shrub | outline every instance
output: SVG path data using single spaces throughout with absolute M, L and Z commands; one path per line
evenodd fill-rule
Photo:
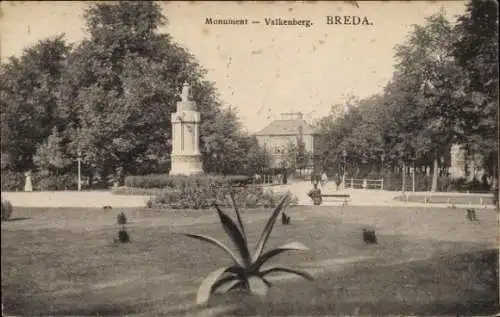
M 117 224 L 121 227 L 118 233 L 118 241 L 121 243 L 129 243 L 130 241 L 130 237 L 128 233 L 125 228 L 125 226 L 127 223 L 127 218 L 124 212 L 121 212 L 117 214 Z
M 469 192 L 474 192 L 478 193 L 479 192 L 486 193 L 490 191 L 490 187 L 487 183 L 481 182 L 476 179 L 471 180 L 473 181 L 468 181 L 467 179 L 462 177 L 463 178 L 454 179 L 449 181 L 447 189 L 448 191 Z
M 124 228 L 124 227 L 127 223 L 127 219 L 126 215 L 122 212 L 120 212 L 119 214 L 118 212 L 117 219 L 117 224 L 123 228 Z
M 465 210 L 467 211 L 467 219 L 470 221 L 478 221 L 475 209 L 469 209 Z
M 127 231 L 125 230 L 120 230 L 118 236 L 118 241 L 121 243 L 129 243 L 130 241 L 130 237 Z
M 136 176 L 126 176 L 124 182 L 124 186 L 131 188 L 161 188 L 170 187 L 172 181 L 168 174 L 150 174 L 152 175 Z
M 74 174 L 68 174 L 52 175 L 42 171 L 32 172 L 31 178 L 32 178 L 33 189 L 37 191 L 44 191 L 69 190 L 77 188 L 77 176 Z M 24 191 L 25 177 L 23 172 L 16 172 L 3 170 L 1 174 L 1 191 Z
M 115 188 L 111 188 L 111 193 L 115 195 L 121 195 L 150 196 L 154 196 L 164 192 L 164 189 L 158 188 L 137 188 L 121 187 L 117 187 Z
M 146 204 L 148 207 L 167 207 L 175 209 L 206 209 L 211 207 L 215 203 L 221 206 L 229 206 L 232 204 L 230 196 L 231 191 L 234 195 L 236 204 L 246 208 L 254 208 L 261 206 L 268 208 L 276 206 L 279 200 L 280 193 L 274 193 L 272 190 L 254 186 L 243 187 L 221 186 L 214 183 L 207 185 L 191 184 L 193 187 L 187 185 L 179 188 L 172 188 L 166 189 L 161 193 L 151 198 Z M 291 197 L 291 204 L 297 204 L 299 199 L 295 196 Z
M 363 228 L 362 230 L 363 234 L 363 242 L 367 244 L 377 244 L 377 238 L 374 229 Z
M 199 185 L 217 183 L 215 184 L 223 185 L 229 183 L 235 186 L 242 186 L 247 185 L 253 182 L 253 178 L 243 175 L 217 175 L 207 174 L 186 176 L 182 175 L 154 174 L 139 176 L 129 176 L 125 177 L 125 187 L 132 188 L 145 188 L 149 189 L 168 188 L 177 188 L 185 186 L 192 186 L 192 184 L 197 184 Z
M 76 174 L 47 175 L 46 176 L 39 172 L 33 174 L 32 179 L 34 190 L 43 191 L 76 190 L 78 182 Z
M 13 208 L 11 203 L 7 200 L 4 200 L 2 197 L 1 202 L 1 221 L 5 221 L 9 220 L 12 215 L 13 211 Z
M 373 172 L 368 175 L 367 179 L 384 179 L 384 190 L 395 191 L 401 191 L 403 183 L 403 176 L 401 172 L 395 173 L 390 172 L 385 174 L 375 173 Z M 416 173 L 414 178 L 415 182 L 415 191 L 429 191 L 431 187 L 432 183 L 432 175 L 428 175 L 420 173 Z M 437 189 L 439 191 L 447 191 L 451 190 L 449 183 L 450 183 L 450 178 L 446 176 L 438 176 Z M 413 177 L 411 173 L 407 173 L 405 179 L 406 191 L 413 191 Z M 361 184 L 357 186 L 361 188 Z
M 269 288 L 272 284 L 266 279 L 269 274 L 283 272 L 297 275 L 309 280 L 313 280 L 313 277 L 308 273 L 285 267 L 274 266 L 263 269 L 262 267 L 271 259 L 280 254 L 289 251 L 304 251 L 309 249 L 300 242 L 291 242 L 274 249 L 264 252 L 265 246 L 279 215 L 283 212 L 287 205 L 289 197 L 286 194 L 271 214 L 257 243 L 256 248 L 253 254 L 250 250 L 245 230 L 238 207 L 236 206 L 234 197 L 231 195 L 234 210 L 237 218 L 237 223 L 232 219 L 216 205 L 215 206 L 221 223 L 224 230 L 231 239 L 236 248 L 237 253 L 234 252 L 221 242 L 211 237 L 197 234 L 183 234 L 188 237 L 209 243 L 223 250 L 231 259 L 234 263 L 230 266 L 218 268 L 207 276 L 201 284 L 198 290 L 196 300 L 198 304 L 203 304 L 207 302 L 212 294 L 218 291 L 226 292 L 236 289 L 241 289 L 249 293 L 262 296 L 266 295 Z
M 4 191 L 22 191 L 24 187 L 25 178 L 24 173 L 20 172 L 15 172 L 6 170 L 2 170 L 1 173 L 1 190 Z

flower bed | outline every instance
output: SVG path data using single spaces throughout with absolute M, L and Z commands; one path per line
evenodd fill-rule
M 230 206 L 232 203 L 230 192 L 233 192 L 236 204 L 245 208 L 268 207 L 274 207 L 278 202 L 284 193 L 276 193 L 269 189 L 265 189 L 252 183 L 252 179 L 246 176 L 238 175 L 223 176 L 221 175 L 198 175 L 186 176 L 178 175 L 172 176 L 165 174 L 154 174 L 156 175 L 134 176 L 130 176 L 125 179 L 125 187 L 112 189 L 114 194 L 125 195 L 131 195 L 152 196 L 147 202 L 145 207 L 154 208 L 187 209 L 206 209 L 211 207 L 215 203 L 221 206 Z M 298 198 L 292 195 L 292 204 L 297 204 Z
M 223 186 L 211 186 L 205 187 L 199 186 L 197 187 L 187 187 L 172 189 L 166 189 L 161 193 L 151 198 L 147 203 L 147 207 L 158 208 L 187 209 L 205 209 L 209 208 L 215 203 L 221 206 L 228 206 L 232 205 L 230 191 L 229 187 Z M 235 203 L 239 206 L 246 208 L 255 208 L 261 206 L 268 208 L 275 207 L 284 193 L 276 193 L 269 189 L 264 189 L 260 187 L 252 186 L 235 188 L 231 189 L 234 195 Z M 298 200 L 294 195 L 290 203 L 297 204 Z

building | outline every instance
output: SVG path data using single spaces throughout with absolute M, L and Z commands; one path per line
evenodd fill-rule
M 299 113 L 281 113 L 281 119 L 273 121 L 263 129 L 255 134 L 257 138 L 259 145 L 265 147 L 266 151 L 270 154 L 271 160 L 271 167 L 281 167 L 283 166 L 287 156 L 287 149 L 289 149 L 291 144 L 297 145 L 298 140 L 302 139 L 307 153 L 309 153 L 310 161 L 308 165 L 308 169 L 313 168 L 313 159 L 315 151 L 315 140 L 316 132 L 314 128 L 303 119 L 303 114 L 299 112 Z

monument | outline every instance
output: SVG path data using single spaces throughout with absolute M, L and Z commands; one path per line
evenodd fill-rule
M 472 181 L 475 177 L 477 180 L 481 180 L 485 170 L 480 167 L 483 159 L 479 154 L 475 153 L 471 155 L 467 155 L 467 151 L 458 144 L 453 144 L 450 151 L 451 157 L 451 162 L 449 171 L 451 178 L 455 179 L 460 178 L 465 178 L 469 181 Z
M 172 132 L 172 142 L 171 165 L 170 175 L 186 175 L 199 174 L 203 173 L 202 167 L 201 156 L 199 149 L 199 133 L 200 113 L 195 110 L 195 104 L 190 98 L 190 88 L 187 82 L 183 85 L 181 97 L 182 100 L 178 102 L 176 112 L 171 114 Z
M 450 176 L 455 179 L 459 178 L 466 177 L 465 170 L 466 163 L 465 154 L 465 150 L 464 150 L 457 144 L 452 144 L 450 152 L 451 160 L 449 172 L 450 172 Z

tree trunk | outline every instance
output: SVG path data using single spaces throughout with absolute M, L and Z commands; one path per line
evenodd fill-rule
M 405 163 L 403 163 L 402 172 L 402 193 L 404 194 L 406 190 L 406 168 Z
M 433 162 L 432 177 L 431 192 L 436 192 L 437 190 L 437 184 L 439 171 L 438 162 L 437 156 L 435 156 Z

